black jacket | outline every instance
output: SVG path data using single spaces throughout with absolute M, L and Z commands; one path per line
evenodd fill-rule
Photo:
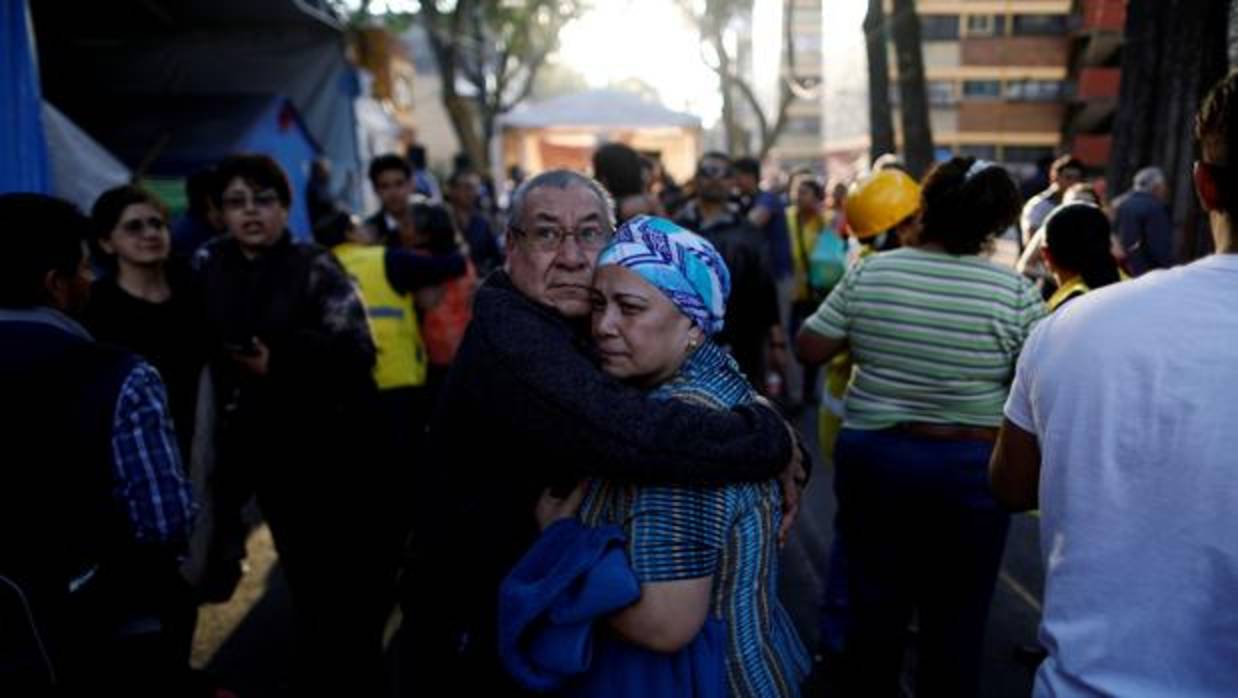
M 763 385 L 765 381 L 764 351 L 772 326 L 781 325 L 776 283 L 762 233 L 735 212 L 705 224 L 693 204 L 675 221 L 680 225 L 706 238 L 724 259 L 731 277 L 731 292 L 727 299 L 725 327 L 714 339 L 729 349 L 745 375 L 753 385 Z
M 455 647 L 463 636 L 481 664 L 497 669 L 494 644 L 495 602 L 500 581 L 538 535 L 533 509 L 540 492 L 549 485 L 565 486 L 590 475 L 625 481 L 679 483 L 765 480 L 776 475 L 789 460 L 791 444 L 784 422 L 771 410 L 751 405 L 726 412 L 670 401 L 658 401 L 599 372 L 574 327 L 551 308 L 533 302 L 516 290 L 506 272 L 495 272 L 476 295 L 473 320 L 463 340 L 430 427 L 431 458 L 425 481 L 418 489 L 423 498 L 415 548 L 417 581 L 407 602 L 436 606 L 437 628 L 420 613 L 419 633 L 439 633 Z
M 293 242 L 288 232 L 268 250 L 255 259 L 247 259 L 232 238 L 219 238 L 200 249 L 194 260 L 197 300 L 204 314 L 204 331 L 213 356 L 222 400 L 235 403 L 237 417 L 271 425 L 273 418 L 302 432 L 313 424 L 330 425 L 330 418 L 322 410 L 338 410 L 374 389 L 371 373 L 376 353 L 360 296 L 335 258 L 319 245 Z M 228 345 L 242 345 L 255 336 L 268 346 L 271 354 L 269 374 L 260 380 L 241 373 L 227 357 Z

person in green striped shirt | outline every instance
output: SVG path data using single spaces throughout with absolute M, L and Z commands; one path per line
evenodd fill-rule
M 916 695 L 973 696 L 977 689 L 984 627 L 1009 525 L 1008 515 L 989 495 L 987 464 L 1019 352 L 1030 331 L 1046 312 L 1042 299 L 1027 279 L 980 256 L 993 237 L 1017 220 L 1020 198 L 1009 173 L 992 163 L 956 157 L 935 167 L 923 181 L 922 233 L 911 246 L 865 258 L 852 268 L 799 333 L 796 353 L 803 362 L 824 362 L 848 348 L 855 363 L 854 379 L 846 395 L 843 428 L 835 449 L 839 531 L 848 541 L 848 584 L 853 624 L 847 636 L 841 681 L 854 695 L 897 696 L 906 625 L 917 610 L 921 632 Z

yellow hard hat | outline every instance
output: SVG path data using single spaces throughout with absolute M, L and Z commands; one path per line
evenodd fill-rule
M 919 210 L 921 203 L 921 189 L 917 182 L 904 172 L 896 169 L 884 169 L 873 173 L 853 184 L 850 189 L 845 204 L 846 220 L 851 233 L 861 239 L 875 236 L 890 229 Z

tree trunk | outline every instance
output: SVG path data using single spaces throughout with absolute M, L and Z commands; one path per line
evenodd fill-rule
M 733 84 L 731 60 L 723 41 L 720 27 L 715 27 L 712 33 L 711 43 L 717 55 L 718 63 L 717 71 L 722 99 L 722 121 L 724 136 L 724 148 L 730 157 L 737 157 L 747 151 L 743 144 L 743 133 L 738 121 Z
M 920 26 L 915 0 L 894 0 L 892 24 L 898 67 L 900 100 L 900 110 L 906 166 L 913 177 L 919 179 L 934 162 L 934 151 L 923 61 Z
M 1190 261 L 1213 251 L 1206 217 L 1199 208 L 1193 186 L 1192 169 L 1196 154 L 1193 133 L 1194 116 L 1206 91 L 1226 73 L 1229 0 L 1130 0 L 1127 12 L 1119 103 L 1114 125 L 1112 153 L 1108 171 L 1108 189 L 1115 194 L 1129 189 L 1136 170 L 1151 165 L 1162 167 L 1169 181 L 1170 199 L 1179 261 Z
M 482 145 L 482 140 L 478 132 L 478 120 L 474 104 L 468 99 L 458 94 L 456 87 L 458 71 L 456 38 L 461 30 L 461 8 L 457 7 L 453 14 L 445 15 L 438 12 L 432 4 L 421 15 L 421 20 L 426 32 L 438 66 L 441 83 L 441 101 L 463 150 L 472 157 L 474 163 L 485 163 L 487 153 Z
M 488 152 L 479 133 L 477 116 L 475 110 L 475 104 L 469 99 L 454 93 L 449 94 L 444 88 L 442 100 L 454 130 L 459 140 L 461 149 L 469 155 L 475 166 L 482 167 L 488 162 Z
M 876 160 L 880 155 L 895 152 L 895 146 L 891 106 L 889 98 L 889 79 L 887 53 L 887 38 L 882 0 L 869 0 L 868 11 L 863 26 L 865 32 L 868 61 L 869 82 L 870 160 Z

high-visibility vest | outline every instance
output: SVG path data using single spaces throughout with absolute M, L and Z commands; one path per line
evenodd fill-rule
M 374 373 L 374 377 L 379 389 L 421 386 L 426 382 L 427 362 L 425 346 L 420 331 L 417 313 L 411 294 L 400 294 L 393 288 L 386 275 L 385 257 L 386 249 L 380 246 L 366 246 L 349 242 L 333 247 L 333 252 L 359 287 L 365 304 L 369 324 L 378 352 Z
M 793 301 L 807 301 L 813 299 L 808 273 L 810 256 L 816 244 L 818 236 L 822 231 L 824 223 L 820 216 L 813 216 L 802 228 L 798 219 L 798 206 L 789 206 L 785 212 L 788 236 L 791 244 L 794 280 Z

